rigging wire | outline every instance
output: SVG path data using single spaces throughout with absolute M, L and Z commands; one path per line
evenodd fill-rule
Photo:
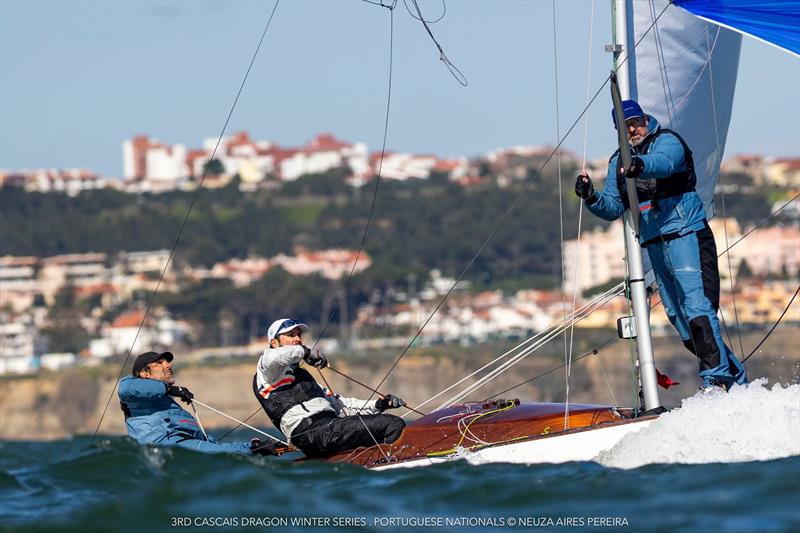
M 562 178 L 562 160 L 561 151 L 557 152 L 557 171 L 556 176 L 558 187 L 559 209 L 560 253 L 560 285 L 563 289 L 565 283 L 564 232 L 564 220 Z M 556 130 L 556 139 L 560 138 L 560 115 L 558 73 L 558 55 L 556 13 L 556 5 L 555 0 L 551 0 L 552 14 L 553 38 L 554 75 Z M 568 358 L 568 335 L 565 328 L 564 333 L 564 339 L 565 381 L 566 393 L 564 423 L 566 430 L 568 425 L 570 368 Z M 567 301 L 562 298 L 562 312 L 565 320 L 567 315 Z
M 708 66 L 707 70 L 709 78 L 712 109 L 715 139 L 715 152 L 718 156 L 715 166 L 718 172 L 718 181 L 723 185 L 720 189 L 721 194 L 723 230 L 726 246 L 728 245 L 729 239 L 727 223 L 726 200 L 726 194 L 720 168 L 722 154 L 719 133 L 713 74 L 713 69 L 711 64 L 711 58 L 721 31 L 720 27 L 716 25 L 716 34 L 713 48 L 710 44 L 708 34 L 709 25 L 707 24 L 705 33 L 708 58 Z M 733 306 L 734 314 L 740 348 L 740 354 L 744 353 L 741 329 L 735 295 L 734 278 L 730 253 L 726 256 L 728 268 L 728 275 Z M 730 335 L 730 331 L 725 323 L 728 336 L 728 342 L 731 343 Z
M 429 24 L 434 24 L 442 20 L 446 16 L 447 8 L 446 1 L 442 0 L 442 4 L 443 8 L 442 14 L 434 20 L 423 20 Z M 423 22 L 422 18 L 419 17 L 413 13 L 408 5 L 408 0 L 402 0 L 410 16 L 416 20 Z
M 727 254 L 735 246 L 759 227 L 779 214 L 785 208 L 800 197 L 800 192 L 798 194 L 763 219 L 740 238 L 719 254 L 718 257 Z M 792 297 L 776 323 L 748 356 L 742 359 L 743 363 L 748 360 L 763 343 L 766 339 L 774 330 L 780 322 L 788 310 L 792 302 L 800 290 L 800 286 Z M 483 400 L 487 401 L 499 395 L 507 392 L 557 370 L 564 366 L 561 365 L 541 374 L 498 393 Z M 613 334 L 590 352 L 585 354 L 574 360 L 577 361 L 592 354 L 592 352 L 597 353 L 598 350 L 611 342 L 618 339 L 617 335 Z M 660 300 L 650 305 L 651 310 L 663 302 Z
M 763 338 L 750 353 L 747 357 L 743 358 L 742 363 L 746 362 L 749 358 L 753 356 L 766 340 L 774 331 L 780 323 L 800 291 L 800 285 L 798 287 L 780 316 Z M 537 375 L 529 379 L 486 398 L 481 401 L 485 402 L 490 400 L 542 377 L 563 368 L 563 364 Z M 613 334 L 596 347 L 575 359 L 576 362 L 591 355 L 597 355 L 600 349 L 613 341 L 618 340 L 616 335 Z M 651 308 L 656 306 L 662 302 L 659 299 Z
M 383 0 L 376 1 L 372 0 L 361 0 L 364 2 L 382 7 L 392 10 L 394 9 L 397 3 L 397 0 L 386 0 L 391 3 L 384 4 Z
M 348 288 L 355 273 L 358 263 L 363 252 L 373 217 L 379 190 L 382 180 L 382 167 L 384 162 L 387 142 L 392 90 L 393 56 L 394 10 L 396 0 L 390 5 L 364 0 L 365 2 L 387 8 L 390 13 L 389 56 L 387 97 L 381 153 L 368 215 L 364 230 L 362 234 L 358 251 L 341 291 L 347 305 L 346 297 Z M 325 335 L 328 328 L 336 314 L 335 307 L 329 315 L 320 333 L 312 346 L 312 350 Z M 333 391 L 321 371 L 317 369 L 320 376 L 328 389 Z M 218 440 L 224 439 L 240 426 L 235 426 Z M 250 419 L 263 409 L 258 408 L 247 417 L 245 421 Z
M 529 379 L 486 398 L 484 401 L 488 401 L 499 396 L 542 377 L 550 374 L 564 367 L 566 365 L 562 364 L 558 366 L 537 375 Z M 611 342 L 617 339 L 616 335 L 612 335 L 597 347 L 574 359 L 574 362 L 579 361 L 591 355 L 597 355 L 602 347 Z
M 203 172 L 201 179 L 193 195 L 188 209 L 171 248 L 168 258 L 162 270 L 155 288 L 146 308 L 129 350 L 121 366 L 119 374 L 106 403 L 92 437 L 93 442 L 99 430 L 122 375 L 155 300 L 165 275 L 188 221 L 192 211 L 202 189 L 203 183 L 207 175 L 209 168 L 208 164 Z M 260 38 L 230 109 L 209 160 L 213 159 L 221 142 L 259 52 L 280 1 L 276 0 L 268 19 L 262 32 Z
M 365 246 L 366 241 L 374 214 L 378 194 L 382 180 L 382 167 L 384 162 L 387 142 L 392 90 L 394 13 L 394 5 L 391 7 L 383 5 L 390 11 L 389 68 L 387 96 L 381 153 L 372 197 L 364 230 L 362 234 L 357 254 L 343 287 L 342 292 L 345 297 L 345 305 L 347 305 L 346 299 L 347 289 L 351 281 Z M 314 348 L 326 331 L 336 313 L 336 309 L 334 308 L 314 344 Z
M 192 402 L 200 405 L 239 424 L 239 426 L 244 426 L 254 431 L 286 446 L 290 446 L 288 442 L 284 441 L 281 439 L 256 428 L 245 423 L 245 421 L 240 421 L 235 418 L 200 401 L 196 399 L 193 399 Z
M 328 365 L 326 368 L 339 375 L 359 385 L 384 398 L 387 396 L 378 391 L 371 388 L 367 385 L 360 381 Z M 427 416 L 427 414 L 420 411 L 410 406 L 406 405 L 402 407 L 404 407 L 410 411 L 414 412 L 423 416 Z
M 669 105 L 673 103 L 672 93 L 666 63 L 664 59 L 663 42 L 658 28 L 655 24 L 654 39 L 654 46 L 658 60 L 659 66 L 659 73 L 664 91 L 665 103 L 665 107 L 667 111 L 669 123 L 671 128 L 677 128 L 673 121 L 674 106 Z M 655 4 L 654 0 L 649 0 L 649 7 L 651 20 L 655 15 Z
M 449 60 L 442 47 L 436 39 L 423 16 L 417 0 L 410 0 L 412 3 L 418 16 L 417 20 L 419 20 L 423 25 L 426 31 L 436 46 L 440 54 L 440 59 L 445 65 L 455 79 L 463 86 L 467 86 L 468 82 L 466 78 L 460 70 Z M 404 4 L 407 2 L 404 0 Z
M 746 362 L 749 358 L 755 354 L 755 353 L 772 333 L 773 333 L 776 328 L 790 308 L 792 303 L 800 290 L 800 285 L 793 295 L 789 301 L 786 307 L 776 322 L 769 331 L 766 335 L 759 343 L 751 352 L 748 356 L 744 358 L 742 362 Z
M 655 45 L 659 71 L 661 78 L 662 88 L 668 103 L 672 101 L 672 95 L 668 85 L 668 77 L 666 74 L 666 66 L 663 56 L 663 51 L 659 37 L 658 29 L 654 32 L 655 40 Z M 690 321 L 684 308 L 676 301 L 675 306 L 687 328 L 689 328 Z M 689 335 L 689 340 L 693 347 L 693 351 L 696 356 L 700 358 L 700 354 L 695 337 L 690 330 Z M 665 252 L 663 255 L 668 268 L 672 271 L 674 277 L 676 274 L 676 270 L 669 254 Z M 635 380 L 633 389 L 634 397 L 640 392 L 640 385 Z M 669 105 L 667 105 L 667 111 L 671 126 L 674 127 L 672 115 Z M 663 234 L 659 234 L 662 245 L 666 248 L 666 242 Z M 701 270 L 701 277 L 704 275 L 710 278 L 710 275 Z M 710 61 L 710 54 L 706 60 L 705 68 Z M 631 347 L 632 359 L 633 357 L 633 350 Z M 672 297 L 679 298 L 678 294 Z M 652 9 L 653 5 L 651 0 L 650 4 Z M 714 126 L 716 130 L 716 119 Z M 696 79 L 693 85 L 697 83 Z M 710 302 L 713 307 L 713 302 Z
M 767 222 L 774 217 L 790 204 L 792 203 L 800 197 L 800 193 L 798 193 L 780 207 L 771 213 L 757 224 L 751 228 L 727 248 L 722 253 L 718 254 L 718 257 L 726 253 L 736 245 L 744 239 L 761 226 Z
M 193 402 L 189 402 L 192 409 L 194 416 L 197 421 L 199 427 L 206 441 L 210 440 L 204 428 L 198 413 L 195 407 Z
M 575 249 L 575 263 L 573 279 L 573 285 L 572 306 L 573 314 L 577 304 L 578 286 L 578 276 L 580 261 L 580 256 L 582 229 L 582 217 L 584 204 L 584 200 L 580 198 L 578 213 L 577 235 Z M 595 3 L 591 2 L 591 8 L 587 52 L 587 74 L 586 93 L 585 100 L 589 101 L 591 86 L 591 75 L 593 31 L 593 26 L 595 11 Z M 589 114 L 584 115 L 584 129 L 583 144 L 581 164 L 581 170 L 585 172 L 586 168 L 589 122 Z M 570 326 L 569 341 L 568 366 L 566 371 L 568 378 L 571 371 L 571 366 L 574 344 L 574 323 Z M 614 399 L 615 397 L 609 381 L 606 377 L 606 382 Z M 599 364 L 605 378 L 605 372 L 602 365 L 602 361 L 598 358 Z
M 516 352 L 520 352 L 530 349 L 529 344 L 540 340 L 540 338 L 551 334 L 555 329 L 559 328 L 553 336 L 557 336 L 561 328 L 568 326 L 567 321 L 573 320 L 575 316 L 583 316 L 591 311 L 591 306 L 594 306 L 596 302 L 612 293 L 615 295 L 620 293 L 623 287 L 622 282 L 599 296 L 593 301 L 583 306 L 574 313 L 572 317 L 565 317 L 565 319 L 550 326 L 542 331 L 520 343 L 455 383 L 446 388 L 427 400 L 417 406 L 422 407 L 443 394 L 451 390 L 470 378 L 478 374 L 494 364 Z
M 362 424 L 372 439 L 376 446 L 384 457 L 387 463 L 391 462 L 388 456 L 380 445 L 376 438 L 363 419 L 359 413 L 359 419 Z
M 528 348 L 511 359 L 485 375 L 476 382 L 441 404 L 437 410 L 457 402 L 465 398 L 470 394 L 490 381 L 494 379 L 510 368 L 515 365 L 559 335 L 568 325 L 564 326 L 547 335 L 536 344 Z M 616 297 L 619 294 L 610 294 L 604 299 L 598 299 L 594 301 L 592 306 L 587 306 L 586 311 L 581 314 L 579 318 L 573 318 L 578 321 L 581 320 L 609 301 Z
M 421 334 L 425 328 L 455 289 L 456 285 L 460 282 L 494 236 L 516 208 L 521 200 L 527 193 L 535 180 L 529 178 L 524 186 L 511 203 L 461 272 L 447 291 L 431 312 L 375 388 L 378 390 Z M 537 170 L 532 176 L 538 176 L 562 145 L 566 139 L 572 132 L 604 89 L 611 79 L 608 75 L 560 140 Z M 634 45 L 635 50 L 660 18 L 664 14 L 671 4 L 668 3 L 655 20 Z M 628 61 L 627 57 L 616 68 L 620 68 Z

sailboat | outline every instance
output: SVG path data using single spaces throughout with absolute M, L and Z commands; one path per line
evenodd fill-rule
M 466 386 L 431 413 L 409 424 L 398 441 L 340 453 L 326 460 L 379 469 L 422 466 L 466 458 L 477 463 L 500 462 L 533 464 L 591 460 L 626 436 L 647 427 L 665 411 L 659 402 L 658 381 L 650 338 L 647 263 L 638 242 L 634 215 L 628 210 L 625 215 L 625 236 L 629 276 L 622 288 L 618 286 L 564 319 L 562 324 L 524 342 L 459 382 L 482 373 L 475 384 Z M 648 113 L 658 117 L 665 126 L 680 132 L 693 150 L 698 178 L 697 190 L 703 200 L 709 219 L 714 213 L 713 196 L 732 110 L 742 33 L 752 35 L 796 54 L 800 53 L 800 7 L 790 2 L 757 3 L 738 0 L 699 0 L 647 1 L 613 0 L 613 44 L 606 48 L 614 54 L 614 72 L 619 92 L 616 99 L 637 99 Z M 559 403 L 522 403 L 517 399 L 494 399 L 471 403 L 462 401 L 480 386 L 507 369 L 591 311 L 594 305 L 624 292 L 631 296 L 633 315 L 622 321 L 620 337 L 635 339 L 638 360 L 635 367 L 639 386 L 639 405 L 632 407 Z

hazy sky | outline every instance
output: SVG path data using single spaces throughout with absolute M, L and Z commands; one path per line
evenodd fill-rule
M 142 132 L 166 142 L 199 147 L 204 139 L 218 136 L 272 6 L 273 1 L 135 1 L 0 1 L 0 167 L 7 169 L 58 167 L 86 167 L 108 176 L 122 175 L 121 142 Z M 552 2 L 548 0 L 448 0 L 446 18 L 430 27 L 450 58 L 467 77 L 470 86 L 461 87 L 440 63 L 438 52 L 419 22 L 411 18 L 400 0 L 394 15 L 394 71 L 388 149 L 445 156 L 472 155 L 511 145 L 553 143 L 556 131 Z M 307 142 L 316 132 L 332 132 L 346 140 L 366 142 L 374 151 L 381 147 L 388 75 L 390 11 L 358 0 L 282 0 L 227 132 L 249 131 L 254 138 L 291 146 Z M 726 155 L 743 152 L 790 156 L 800 155 L 800 60 L 770 46 L 745 37 Z M 560 123 L 564 130 L 584 105 L 587 80 L 591 5 L 583 0 L 559 0 L 556 4 Z M 610 41 L 609 0 L 595 3 L 590 84 L 593 91 L 600 86 L 612 63 L 602 47 Z M 588 150 L 589 157 L 606 156 L 616 142 L 608 123 L 610 100 L 603 97 L 591 111 Z M 420 2 L 428 18 L 441 14 L 441 1 Z M 583 147 L 582 129 L 568 138 L 567 147 L 579 153 Z

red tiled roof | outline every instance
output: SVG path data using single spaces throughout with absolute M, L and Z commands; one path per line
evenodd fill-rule
M 137 310 L 124 313 L 118 316 L 113 322 L 111 327 L 118 328 L 123 328 L 138 327 L 142 322 L 145 315 L 144 311 Z

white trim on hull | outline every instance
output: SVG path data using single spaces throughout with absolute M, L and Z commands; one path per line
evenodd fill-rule
M 625 436 L 638 431 L 651 423 L 654 418 L 648 418 L 643 420 L 567 433 L 562 435 L 558 434 L 521 442 L 516 442 L 487 447 L 466 454 L 443 457 L 427 457 L 371 468 L 375 470 L 385 470 L 397 468 L 407 468 L 433 465 L 450 461 L 466 459 L 472 464 L 499 463 L 518 463 L 525 464 L 548 463 L 560 463 L 576 461 L 591 461 L 601 452 L 610 449 Z

